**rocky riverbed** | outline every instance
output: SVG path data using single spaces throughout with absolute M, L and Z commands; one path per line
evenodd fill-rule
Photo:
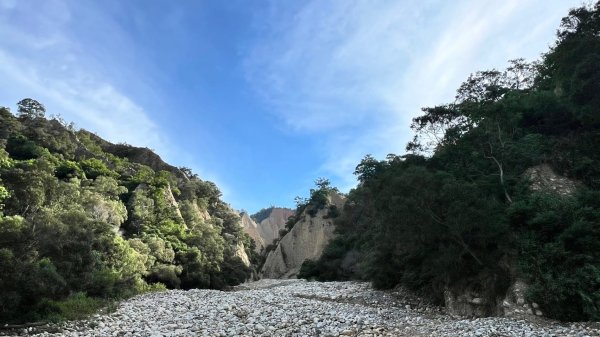
M 431 305 L 403 291 L 373 291 L 367 283 L 349 282 L 338 282 L 324 283 L 295 280 L 261 280 L 261 281 L 240 286 L 233 291 L 224 292 L 212 290 L 171 291 L 144 294 L 122 302 L 114 313 L 107 315 L 97 315 L 85 321 L 70 322 L 57 326 L 36 327 L 29 330 L 14 331 L 9 335 L 24 336 L 247 336 L 452 336 L 488 336 L 492 337 L 517 336 L 600 336 L 600 325 L 596 323 L 561 324 L 537 318 L 531 321 L 502 318 L 468 319 L 452 317 L 443 313 L 443 309 Z

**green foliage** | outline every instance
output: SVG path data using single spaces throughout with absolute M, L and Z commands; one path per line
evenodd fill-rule
M 3 186 L 0 186 L 0 203 L 6 199 L 10 196 L 10 192 Z M 0 209 L 2 208 L 1 206 Z M 2 205 L 1 203 L 0 205 Z
M 2 321 L 27 320 L 35 320 L 46 314 L 45 309 L 42 305 L 44 298 L 50 298 L 55 297 L 62 293 L 65 283 L 50 260 L 46 258 L 36 261 L 18 256 L 8 248 L 2 248 L 0 251 L 0 266 L 4 274 L 0 278 L 0 284 L 3 290 L 0 296 L 0 318 Z
M 206 264 L 206 257 L 200 249 L 196 247 L 193 247 L 184 252 L 181 252 L 178 258 L 184 268 L 181 276 L 182 288 L 190 288 L 197 286 L 210 287 L 210 274 L 213 270 L 208 266 Z
M 0 107 L 0 139 L 8 139 L 11 134 L 17 134 L 21 131 L 22 127 L 21 123 L 17 119 L 10 111 L 9 109 L 4 107 Z
M 320 281 L 329 281 L 327 280 L 339 281 L 351 279 L 368 280 L 370 278 L 361 274 L 362 270 L 359 268 L 358 264 L 361 258 L 361 254 L 352 246 L 356 243 L 346 235 L 342 235 L 335 238 L 327 245 L 320 259 L 316 261 L 308 260 L 302 264 L 298 277 L 308 279 L 314 279 Z
M 6 109 L 0 109 L 0 271 L 0 322 L 18 322 L 46 320 L 79 319 L 105 305 L 112 299 L 130 296 L 141 292 L 163 290 L 167 288 L 225 287 L 245 281 L 252 271 L 233 256 L 232 248 L 240 242 L 252 241 L 242 232 L 238 215 L 220 199 L 220 192 L 214 183 L 201 180 L 190 171 L 184 178 L 179 171 L 155 171 L 144 163 L 144 158 L 136 158 L 136 147 L 118 147 L 112 154 L 104 151 L 115 146 L 84 130 L 77 131 L 59 118 L 45 119 L 35 101 L 23 101 L 20 118 L 16 118 Z M 159 157 L 145 149 L 138 151 L 153 160 Z M 133 159 L 118 157 L 119 151 Z
M 60 163 L 55 170 L 55 174 L 57 178 L 62 180 L 66 180 L 74 178 L 81 178 L 85 176 L 83 171 L 76 162 L 66 160 Z
M 289 232 L 293 227 L 300 219 L 301 218 L 298 218 L 294 215 L 291 216 L 290 215 L 286 221 L 285 226 L 286 231 L 288 231 Z M 298 212 L 299 208 L 295 211 Z
M 315 181 L 316 188 L 310 190 L 310 197 L 306 205 L 306 212 L 312 217 L 316 216 L 316 213 L 327 206 L 329 202 L 328 196 L 331 191 L 337 191 L 337 189 L 331 187 L 329 179 L 320 178 Z
M 0 169 L 6 168 L 10 168 L 13 164 L 13 162 L 9 156 L 8 151 L 7 153 L 3 147 L 0 147 Z
M 600 221 L 600 192 L 596 191 L 583 190 L 575 197 L 563 197 L 551 194 L 535 193 L 512 205 L 509 209 L 513 225 L 520 234 L 520 268 L 530 284 L 529 295 L 532 300 L 539 304 L 548 316 L 560 319 L 577 320 L 583 317 L 597 321 L 600 317 L 600 230 L 597 225 Z
M 250 216 L 255 222 L 259 223 L 268 218 L 273 210 L 274 208 L 274 206 L 272 206 L 268 208 L 264 208 L 260 210 L 256 213 Z
M 80 130 L 75 133 L 80 143 L 84 145 L 87 150 L 95 155 L 99 156 L 104 155 L 108 157 L 106 153 L 102 150 L 101 146 L 92 139 L 94 135 L 84 130 Z M 81 163 L 82 167 L 84 166 L 85 159 Z
M 215 288 L 224 288 L 230 285 L 234 285 L 239 284 L 245 281 L 248 277 L 251 271 L 249 267 L 245 266 L 241 259 L 238 257 L 227 255 L 223 262 L 221 271 L 211 275 L 211 286 Z
M 149 280 L 152 282 L 159 282 L 163 284 L 169 288 L 179 288 L 181 284 L 181 281 L 179 277 L 183 269 L 179 266 L 162 264 L 158 263 L 151 270 L 149 276 Z
M 311 217 L 315 217 L 318 212 L 329 205 L 329 194 L 332 192 L 338 192 L 337 188 L 331 186 L 330 181 L 324 178 L 320 178 L 315 181 L 316 188 L 310 189 L 310 197 L 307 199 L 296 196 L 295 201 L 297 206 L 295 212 L 295 214 L 289 217 L 286 222 L 285 227 L 287 231 L 291 230 L 297 222 L 304 218 L 304 213 L 308 214 Z M 330 208 L 329 213 L 335 217 L 336 215 L 336 211 Z
M 8 138 L 6 148 L 11 158 L 18 160 L 24 160 L 33 159 L 41 157 L 44 153 L 43 148 L 37 145 L 33 142 L 23 136 L 17 136 Z
M 130 179 L 132 183 L 136 185 L 144 183 L 149 184 L 153 181 L 154 176 L 154 172 L 150 167 L 144 166 L 142 166 L 137 169 L 135 173 L 131 179 Z
M 46 110 L 44 106 L 36 100 L 29 98 L 25 98 L 17 103 L 19 116 L 21 118 L 31 118 L 29 119 L 38 118 L 44 118 Z
M 89 159 L 83 160 L 80 162 L 81 168 L 85 174 L 86 177 L 90 179 L 95 179 L 100 176 L 110 176 L 114 177 L 119 175 L 108 169 L 104 162 L 98 159 L 94 158 Z
M 363 258 L 363 272 L 368 274 L 376 287 L 387 288 L 402 283 L 414 289 L 427 288 L 437 294 L 447 282 L 457 282 L 465 278 L 503 277 L 498 265 L 502 255 L 498 243 L 507 241 L 508 232 L 503 220 L 502 203 L 478 189 L 476 185 L 457 180 L 451 174 L 416 165 L 407 160 L 399 161 L 394 158 L 391 162 L 383 163 L 379 166 L 387 168 L 374 178 L 365 179 L 360 191 L 353 191 L 349 196 L 349 202 L 358 206 L 348 208 L 341 218 L 336 222 L 339 230 L 347 233 L 346 242 L 340 240 L 328 248 L 323 259 L 323 265 L 308 265 L 308 269 L 324 271 L 317 277 L 339 279 L 348 273 L 342 266 L 344 258 L 343 249 L 351 249 L 353 239 L 357 247 L 369 252 Z M 364 212 L 364 207 L 375 207 L 378 209 Z M 362 237 L 351 238 L 356 233 Z
M 381 161 L 367 155 L 356 168 L 359 186 L 350 192 L 343 212 L 335 221 L 338 236 L 329 244 L 319 261 L 306 261 L 299 276 L 321 280 L 362 279 L 371 280 L 375 287 L 386 288 L 399 284 L 424 292 L 441 301 L 444 288 L 474 289 L 493 303 L 504 295 L 509 284 L 517 278 L 525 278 L 530 285 L 528 296 L 550 317 L 563 320 L 598 320 L 600 316 L 600 201 L 600 132 L 600 86 L 600 9 L 598 5 L 573 9 L 561 24 L 556 45 L 537 63 L 527 63 L 521 59 L 512 61 L 505 71 L 483 71 L 473 74 L 457 90 L 456 100 L 452 103 L 423 109 L 423 114 L 412 121 L 416 135 L 406 148 L 411 153 L 403 156 L 390 155 Z M 532 187 L 528 168 L 548 164 L 557 173 L 578 181 L 577 193 L 562 190 L 559 184 L 551 179 L 549 187 Z
M 40 307 L 45 307 L 45 311 L 49 312 L 47 319 L 51 321 L 58 322 L 66 320 L 79 320 L 84 319 L 95 313 L 100 309 L 112 306 L 111 300 L 89 297 L 84 293 L 80 292 L 74 294 L 63 300 L 59 301 L 43 301 L 40 305 Z
M 0 170 L 10 168 L 13 164 L 12 160 L 9 157 L 7 152 L 1 147 L 0 148 Z M 0 216 L 2 210 L 4 206 L 3 201 L 7 199 L 10 195 L 10 192 L 2 185 L 2 181 L 0 179 Z
M 334 205 L 330 205 L 328 208 L 328 212 L 325 218 L 337 218 L 340 214 L 340 210 Z

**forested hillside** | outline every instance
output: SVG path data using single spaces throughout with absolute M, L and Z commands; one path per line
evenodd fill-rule
M 555 45 L 537 62 L 511 61 L 507 70 L 480 71 L 470 76 L 459 88 L 454 102 L 423 109 L 423 114 L 413 120 L 414 140 L 408 144 L 406 156 L 389 155 L 385 161 L 366 156 L 355 170 L 360 184 L 349 193 L 348 201 L 336 224 L 339 235 L 329 246 L 320 260 L 303 264 L 302 276 L 322 280 L 358 279 L 371 280 L 376 287 L 387 288 L 400 284 L 429 295 L 442 302 L 445 291 L 470 289 L 481 294 L 491 303 L 502 297 L 512 282 L 522 278 L 529 286 L 527 297 L 538 304 L 546 316 L 566 320 L 600 320 L 600 4 L 574 9 L 562 21 Z
M 59 317 L 69 311 L 102 304 L 104 299 L 122 297 L 149 290 L 168 288 L 222 288 L 239 283 L 248 278 L 251 272 L 246 255 L 254 254 L 250 238 L 241 231 L 238 214 L 220 199 L 221 194 L 215 184 L 202 180 L 188 169 L 174 167 L 165 163 L 149 149 L 133 147 L 125 144 L 112 144 L 84 130 L 77 130 L 59 117 L 46 118 L 44 106 L 32 99 L 23 99 L 18 105 L 16 116 L 6 108 L 0 108 L 0 271 L 0 322 L 33 321 L 45 318 Z

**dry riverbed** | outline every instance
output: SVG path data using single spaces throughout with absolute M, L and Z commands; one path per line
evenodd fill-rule
M 237 287 L 235 291 L 224 292 L 212 290 L 171 291 L 144 294 L 122 302 L 114 313 L 107 315 L 97 315 L 85 321 L 70 322 L 57 326 L 45 326 L 11 332 L 15 336 L 128 336 L 152 337 L 165 336 L 410 336 L 488 336 L 493 337 L 516 336 L 600 336 L 600 326 L 596 323 L 561 324 L 541 319 L 530 321 L 502 318 L 468 319 L 452 317 L 443 313 L 442 309 L 425 304 L 420 300 L 401 291 L 374 291 L 367 283 L 349 282 L 337 282 L 325 283 L 296 280 L 263 280 Z

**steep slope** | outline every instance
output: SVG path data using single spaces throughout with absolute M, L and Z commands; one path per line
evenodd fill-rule
M 284 208 L 279 208 L 275 207 L 271 209 L 268 218 L 263 219 L 259 222 L 259 226 L 260 234 L 264 241 L 266 245 L 273 243 L 273 241 L 280 238 L 280 231 L 285 228 L 285 224 L 290 216 L 294 215 L 294 211 L 290 209 Z
M 329 216 L 330 212 L 329 207 L 323 207 L 316 212 L 312 217 L 305 208 L 294 227 L 282 238 L 276 248 L 269 253 L 260 273 L 260 278 L 291 278 L 297 275 L 303 262 L 308 259 L 313 260 L 318 259 L 329 242 L 334 236 L 334 228 L 333 219 Z M 335 206 L 339 209 L 343 208 L 344 198 L 334 191 L 330 191 L 327 196 L 327 204 L 324 206 Z
M 226 288 L 247 280 L 252 272 L 250 247 L 253 241 L 243 231 L 238 213 L 222 200 L 220 191 L 214 183 L 202 180 L 190 170 L 169 165 L 149 149 L 111 143 L 85 130 L 78 130 L 58 118 L 45 119 L 42 104 L 27 98 L 15 117 L 8 109 L 0 107 L 0 269 L 6 273 L 0 278 L 0 322 L 14 322 L 39 319 L 50 313 L 60 312 L 60 301 L 70 301 L 70 294 L 93 297 L 90 301 L 126 296 L 152 289 L 169 288 Z
M 248 216 L 246 213 L 241 214 L 241 222 L 245 232 L 255 241 L 255 251 L 259 253 L 264 250 L 267 246 L 280 238 L 279 234 L 281 230 L 285 228 L 286 221 L 290 216 L 294 215 L 294 211 L 290 209 L 284 208 L 273 207 L 261 210 L 260 215 L 258 213 L 252 216 Z
M 241 220 L 241 224 L 244 231 L 247 234 L 251 237 L 255 244 L 255 251 L 258 252 L 262 251 L 266 245 L 261 233 L 260 226 L 246 213 L 244 212 L 240 214 Z
M 79 133 L 88 135 L 87 136 L 98 144 L 103 151 L 114 155 L 118 157 L 127 158 L 129 161 L 147 166 L 151 168 L 155 171 L 166 171 L 173 174 L 180 179 L 186 179 L 188 178 L 184 172 L 180 169 L 163 161 L 160 156 L 148 148 L 137 147 L 126 144 L 114 144 L 107 141 L 96 135 L 85 130 L 80 130 Z

